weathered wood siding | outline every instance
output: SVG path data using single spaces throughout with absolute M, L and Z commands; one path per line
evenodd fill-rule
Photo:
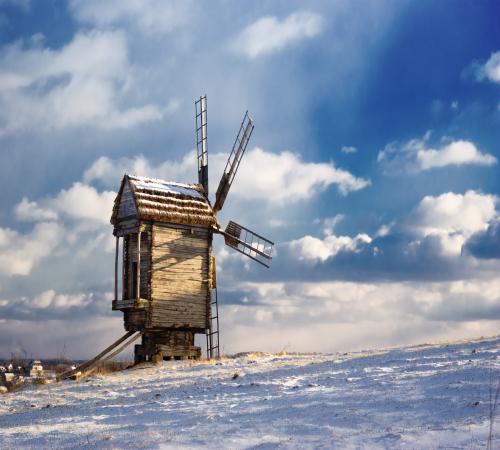
M 116 236 L 126 236 L 137 231 L 139 223 L 138 213 L 132 190 L 128 181 L 124 185 L 119 205 L 113 234 Z
M 117 220 L 118 220 L 133 216 L 137 216 L 137 210 L 132 190 L 131 190 L 129 182 L 126 182 L 123 189 L 120 203 L 117 216 Z
M 145 310 L 127 309 L 123 311 L 124 313 L 124 327 L 126 331 L 136 331 L 145 330 L 147 323 L 147 313 Z
M 178 327 L 204 329 L 208 327 L 208 316 L 210 312 L 209 269 L 209 232 L 207 228 L 176 225 L 167 225 L 153 224 L 152 232 L 151 305 L 149 311 L 149 327 Z

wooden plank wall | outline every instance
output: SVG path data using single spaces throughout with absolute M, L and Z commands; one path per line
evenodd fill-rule
M 176 225 L 167 225 L 154 224 L 152 228 L 152 257 L 151 296 L 152 300 L 149 312 L 149 327 L 186 328 L 204 329 L 208 327 L 209 301 L 210 296 L 209 287 L 209 232 L 207 228 Z
M 118 220 L 122 218 L 133 216 L 137 216 L 137 211 L 133 194 L 131 190 L 130 185 L 127 180 L 123 189 L 120 201 L 117 217 Z

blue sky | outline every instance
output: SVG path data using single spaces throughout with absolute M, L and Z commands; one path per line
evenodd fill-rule
M 121 314 L 111 311 L 113 255 L 112 229 L 109 223 L 112 202 L 123 172 L 190 182 L 195 181 L 194 99 L 205 92 L 208 97 L 210 182 L 216 186 L 245 109 L 250 109 L 257 127 L 219 221 L 235 219 L 277 242 L 273 268 L 266 272 L 216 244 L 225 352 L 253 349 L 267 350 L 330 351 L 491 334 L 500 326 L 500 184 L 498 175 L 500 108 L 500 7 L 496 1 L 431 2 L 419 1 L 253 2 L 242 9 L 240 2 L 78 0 L 60 1 L 4 0 L 0 2 L 0 149 L 2 204 L 0 212 L 0 354 L 25 351 L 39 357 L 65 353 L 79 357 L 89 356 L 122 331 Z

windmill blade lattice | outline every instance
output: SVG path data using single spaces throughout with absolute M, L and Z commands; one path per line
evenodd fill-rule
M 229 190 L 233 181 L 246 148 L 254 128 L 253 120 L 249 115 L 247 110 L 244 117 L 234 144 L 222 176 L 217 190 L 215 203 L 213 208 L 216 212 L 222 209 Z
M 243 226 L 233 221 L 230 221 L 227 226 L 224 232 L 220 232 L 224 236 L 226 245 L 227 245 L 257 262 L 269 268 L 272 257 L 272 252 L 274 243 Z
M 206 96 L 200 96 L 199 100 L 195 101 L 195 108 L 197 143 L 198 176 L 198 181 L 203 187 L 207 196 L 208 196 L 208 159 L 207 136 L 207 101 Z

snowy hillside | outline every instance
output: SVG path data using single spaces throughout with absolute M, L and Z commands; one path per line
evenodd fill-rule
M 62 383 L 30 388 L 0 397 L 0 440 L 2 448 L 156 448 L 203 447 L 250 448 L 485 448 L 489 431 L 489 390 L 500 378 L 500 337 L 492 339 L 439 345 L 429 345 L 373 352 L 324 355 L 290 355 L 248 354 L 211 363 L 180 361 L 153 367 L 139 367 L 104 377 L 94 377 L 85 382 L 66 381 Z M 500 448 L 500 425 L 497 420 L 492 448 Z

